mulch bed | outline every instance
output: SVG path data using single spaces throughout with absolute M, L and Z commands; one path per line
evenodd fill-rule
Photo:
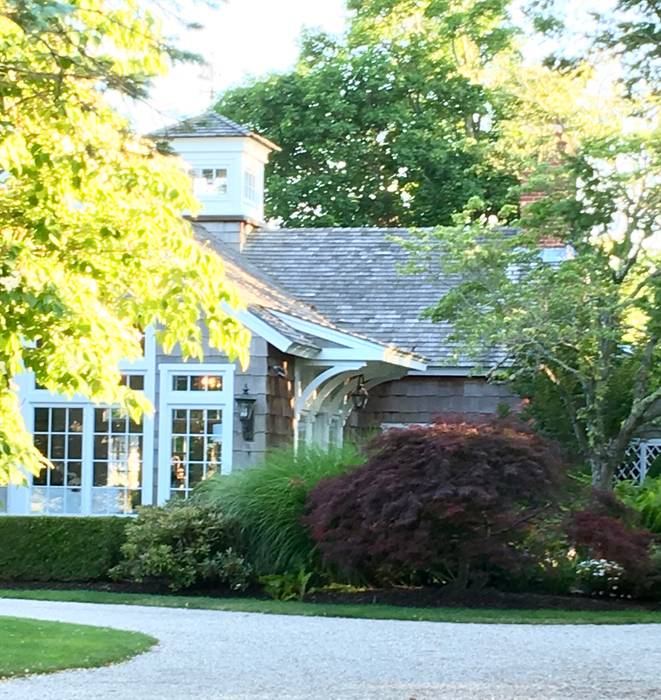
M 313 603 L 346 604 L 382 604 L 407 607 L 447 607 L 509 609 L 553 609 L 579 611 L 644 610 L 661 611 L 661 601 L 636 601 L 596 597 L 551 595 L 547 594 L 505 592 L 487 588 L 472 590 L 459 591 L 448 588 L 422 587 L 397 587 L 386 589 L 373 589 L 352 592 L 338 591 L 318 591 L 306 596 L 305 601 Z M 161 586 L 147 583 L 139 584 L 124 582 L 0 582 L 0 586 L 29 590 L 47 589 L 56 590 L 89 590 L 122 593 L 167 594 L 171 592 Z M 268 599 L 261 589 L 253 588 L 242 593 L 227 589 L 202 589 L 180 593 L 179 595 L 237 598 L 244 597 Z
M 408 607 L 449 607 L 507 609 L 551 609 L 581 611 L 637 610 L 661 610 L 661 603 L 656 601 L 635 601 L 620 599 L 580 596 L 566 596 L 545 594 L 505 592 L 487 588 L 475 590 L 458 591 L 448 588 L 422 587 L 418 588 L 402 588 L 378 589 L 356 592 L 318 592 L 306 597 L 309 602 L 329 603 L 383 604 Z

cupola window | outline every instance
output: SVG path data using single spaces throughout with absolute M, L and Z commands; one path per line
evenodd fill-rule
M 200 195 L 222 195 L 227 194 L 228 186 L 228 172 L 226 168 L 205 168 L 193 171 L 194 187 L 195 194 Z
M 244 174 L 244 197 L 249 201 L 255 203 L 259 202 L 259 195 L 256 175 L 251 171 L 247 170 Z

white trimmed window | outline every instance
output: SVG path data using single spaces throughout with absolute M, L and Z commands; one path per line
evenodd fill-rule
M 38 475 L 33 476 L 30 503 L 30 512 L 41 514 L 82 514 L 83 462 L 83 439 L 84 417 L 83 407 L 37 406 L 34 410 L 34 443 L 41 453 L 51 461 L 53 468 L 43 467 Z
M 256 174 L 248 169 L 244 173 L 244 197 L 249 201 L 255 203 L 259 203 L 259 192 Z
M 134 422 L 117 407 L 94 405 L 78 395 L 71 399 L 50 392 L 36 384 L 33 374 L 26 374 L 19 378 L 24 420 L 33 435 L 34 444 L 51 463 L 52 469 L 44 466 L 36 476 L 28 475 L 28 487 L 12 486 L 0 492 L 0 513 L 46 515 L 125 515 L 134 513 L 138 505 L 152 503 L 153 479 L 153 420 L 147 416 Z M 148 366 L 148 357 L 132 364 L 143 366 L 140 371 L 126 370 L 121 382 L 135 390 L 143 390 L 150 400 L 154 401 L 154 377 Z
M 233 420 L 233 390 L 234 364 L 208 364 L 194 366 L 179 364 L 161 364 L 160 368 L 158 502 L 162 503 L 173 497 L 188 497 L 191 491 L 197 484 L 216 473 L 227 473 L 231 472 Z
M 194 189 L 195 194 L 200 195 L 223 195 L 227 194 L 228 188 L 228 172 L 227 168 L 209 168 L 196 169 L 192 172 Z

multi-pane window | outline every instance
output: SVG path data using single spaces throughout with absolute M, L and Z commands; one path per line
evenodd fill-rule
M 116 407 L 94 408 L 93 486 L 91 511 L 95 514 L 113 514 L 134 512 L 137 505 L 140 505 L 142 464 L 143 464 L 143 427 L 142 420 L 134 421 Z
M 228 183 L 228 172 L 226 168 L 205 168 L 193 171 L 194 190 L 197 195 L 223 195 L 227 193 Z
M 172 378 L 172 391 L 182 391 L 186 392 L 191 391 L 195 392 L 199 391 L 203 392 L 212 391 L 222 391 L 223 387 L 222 375 L 194 375 L 189 374 L 183 375 L 174 374 Z
M 32 513 L 57 514 L 61 513 L 80 514 L 82 505 L 81 487 L 82 483 L 83 409 L 70 407 L 36 407 L 34 411 L 34 443 L 41 453 L 51 461 L 53 469 L 43 467 L 38 475 L 33 478 L 33 485 L 31 493 L 31 509 Z
M 171 412 L 171 443 L 170 460 L 171 470 L 170 487 L 171 495 L 181 495 L 186 497 L 195 485 L 220 470 L 222 441 L 222 410 L 215 408 L 173 408 Z
M 244 197 L 251 202 L 258 202 L 259 196 L 256 175 L 250 171 L 245 171 L 244 176 Z
M 52 468 L 44 466 L 39 474 L 33 478 L 30 501 L 32 513 L 67 514 L 120 514 L 134 512 L 141 499 L 143 460 L 143 420 L 133 421 L 116 406 L 97 407 L 90 405 L 71 407 L 63 403 L 34 407 L 34 444 L 52 464 Z M 123 374 L 120 383 L 134 390 L 144 390 L 145 379 L 143 374 Z
M 133 390 L 144 391 L 144 376 L 140 374 L 122 374 L 121 377 L 120 384 L 128 387 Z

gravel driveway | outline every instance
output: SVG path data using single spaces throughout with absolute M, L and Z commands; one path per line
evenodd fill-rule
M 363 700 L 494 699 L 553 698 L 590 700 L 661 697 L 661 625 L 575 626 L 492 625 L 334 619 L 129 606 L 47 602 L 0 599 L 0 614 L 109 626 L 145 632 L 159 638 L 160 644 L 153 650 L 121 665 L 0 682 L 0 697 L 15 700 L 240 700 Z

